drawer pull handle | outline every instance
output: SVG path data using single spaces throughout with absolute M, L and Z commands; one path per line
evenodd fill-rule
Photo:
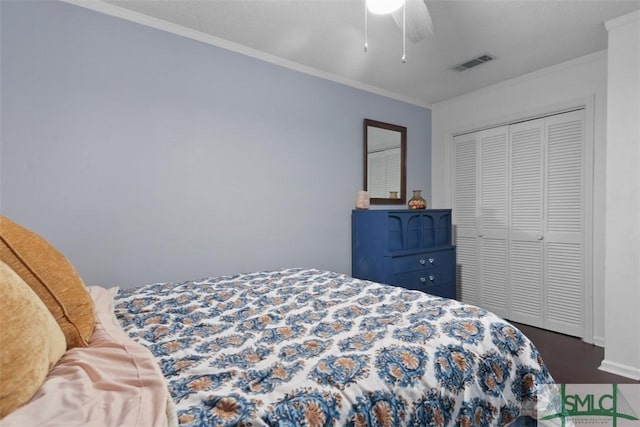
M 434 263 L 434 259 L 433 257 L 429 257 L 428 260 L 430 264 L 433 264 Z
M 421 265 L 425 265 L 426 264 L 426 260 L 424 259 L 420 259 L 419 262 Z
M 435 280 L 435 276 L 433 275 L 429 275 L 429 280 L 433 282 Z
M 425 283 L 426 282 L 426 278 L 424 277 L 420 277 L 420 281 L 421 283 Z

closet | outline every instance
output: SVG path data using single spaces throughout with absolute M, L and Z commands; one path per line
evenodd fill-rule
M 455 233 L 458 265 L 458 291 L 462 301 L 483 307 L 509 320 L 581 337 L 584 332 L 585 294 L 589 279 L 585 274 L 587 246 L 586 215 L 587 174 L 591 168 L 586 161 L 585 112 L 581 109 L 489 129 L 458 135 L 453 138 L 453 193 Z

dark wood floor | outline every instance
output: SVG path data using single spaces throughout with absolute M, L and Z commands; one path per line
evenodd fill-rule
M 639 382 L 599 370 L 597 369 L 604 357 L 604 349 L 584 342 L 578 338 L 573 337 L 517 323 L 511 322 L 518 328 L 531 340 L 541 353 L 543 359 L 557 384 L 593 384 L 604 383 L 608 384 L 633 383 Z

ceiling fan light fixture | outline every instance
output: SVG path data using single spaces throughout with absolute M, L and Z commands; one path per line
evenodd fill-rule
M 387 14 L 391 13 L 397 10 L 403 5 L 405 0 L 366 0 L 366 6 L 368 11 L 372 13 L 380 15 Z

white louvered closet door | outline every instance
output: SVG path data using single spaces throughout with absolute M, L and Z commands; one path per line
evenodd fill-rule
M 478 132 L 478 139 L 480 155 L 479 170 L 479 214 L 478 225 L 480 272 L 479 278 L 480 284 L 480 302 L 482 306 L 503 317 L 508 316 L 508 305 L 509 301 L 507 252 L 508 236 L 508 201 L 507 197 L 508 171 L 508 126 L 503 126 Z
M 583 324 L 585 281 L 585 196 L 585 127 L 584 110 L 580 110 L 545 118 L 546 144 L 545 198 L 544 208 L 545 226 L 544 238 L 546 281 L 546 328 L 572 335 L 582 336 Z
M 453 151 L 455 170 L 453 187 L 455 192 L 453 211 L 456 219 L 455 238 L 457 247 L 456 254 L 458 267 L 457 274 L 457 293 L 459 299 L 470 304 L 480 305 L 479 294 L 479 264 L 477 210 L 477 165 L 478 161 L 477 148 L 477 133 L 454 136 L 453 145 Z
M 504 316 L 508 300 L 506 287 L 507 279 L 507 156 L 508 126 L 469 134 L 456 136 L 454 140 L 454 161 L 455 165 L 454 186 L 455 190 L 454 209 L 456 220 L 456 237 L 458 268 L 458 284 L 459 298 L 468 303 L 482 306 Z
M 543 244 L 544 235 L 543 222 L 544 155 L 544 118 L 510 125 L 511 154 L 510 169 L 510 202 L 511 207 L 510 248 L 509 254 L 511 298 L 509 319 L 533 326 L 544 327 L 545 298 Z
M 584 109 L 454 137 L 454 206 L 460 297 L 462 301 L 480 306 L 511 320 L 576 336 L 583 336 L 585 277 L 585 204 L 586 196 L 585 128 Z

